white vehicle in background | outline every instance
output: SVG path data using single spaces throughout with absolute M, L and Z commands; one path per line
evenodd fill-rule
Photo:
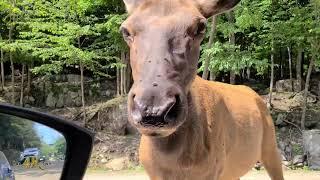
M 40 152 L 39 148 L 26 148 L 20 155 L 20 161 L 19 159 L 20 164 L 24 164 L 23 163 L 27 157 L 34 157 L 39 158 L 40 154 Z

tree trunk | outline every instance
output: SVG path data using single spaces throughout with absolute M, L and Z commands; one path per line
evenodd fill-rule
M 84 87 L 84 66 L 82 62 L 80 62 L 80 67 L 81 79 L 80 77 L 81 81 L 81 96 L 82 106 L 82 110 L 84 114 L 84 122 L 86 118 L 85 106 L 85 102 Z
M 232 23 L 233 24 L 235 20 L 234 14 L 233 11 L 231 11 L 227 13 L 229 23 Z M 236 73 L 235 72 L 231 70 L 230 73 L 230 84 L 235 84 Z M 230 32 L 229 38 L 229 42 L 231 45 L 235 45 L 235 34 L 233 31 L 231 34 Z
M 216 80 L 216 76 L 214 71 L 210 71 L 210 81 L 215 81 Z
M 15 102 L 15 81 L 14 68 L 13 57 L 12 52 L 10 52 L 10 56 L 11 72 L 11 92 L 12 90 L 11 98 L 11 102 L 14 106 Z
M 124 94 L 124 84 L 123 86 L 124 80 L 124 67 L 121 67 L 120 72 L 120 76 L 121 74 L 120 79 L 120 95 L 123 96 Z
M 25 68 L 25 64 L 23 64 L 22 67 L 21 81 L 20 94 L 20 106 L 23 107 L 23 103 L 24 93 L 24 80 Z
M 4 90 L 5 81 L 4 74 L 4 53 L 2 47 L 1 49 L 1 59 L 0 60 L 1 60 L 0 64 L 1 68 L 0 66 L 1 70 L 1 89 Z
M 212 23 L 211 27 L 210 36 L 207 48 L 211 48 L 214 41 L 214 39 L 216 32 L 216 16 L 213 16 L 212 19 Z M 207 56 L 204 63 L 204 69 L 203 73 L 202 78 L 206 80 L 208 79 L 209 69 L 210 58 L 211 57 Z
M 289 68 L 290 83 L 291 87 L 291 91 L 293 91 L 293 84 L 292 69 L 292 63 L 291 50 L 289 46 L 287 48 L 288 54 Z
M 320 98 L 320 80 L 318 83 L 318 95 Z
M 124 94 L 127 94 L 127 64 L 125 68 L 124 66 L 124 73 L 123 71 L 124 77 L 124 83 L 123 81 L 124 87 Z
M 272 95 L 273 91 L 274 77 L 274 48 L 272 44 L 271 60 L 271 69 L 270 84 L 269 98 L 268 107 L 271 108 L 272 106 Z
M 246 70 L 247 78 L 249 81 L 251 77 L 250 76 L 251 74 L 250 67 L 249 66 Z
M 27 95 L 30 95 L 31 89 L 32 75 L 31 69 L 33 68 L 33 61 L 29 66 L 28 64 L 27 77 Z
M 283 68 L 284 64 L 283 58 L 284 58 L 283 54 L 283 50 L 281 48 L 280 51 L 280 76 L 282 80 L 284 76 L 284 66 Z
M 236 75 L 234 71 L 231 71 L 230 74 L 230 84 L 233 84 L 234 86 L 235 82 Z
M 79 59 L 80 63 L 79 61 L 80 69 L 80 79 L 81 83 L 80 81 L 81 87 L 81 99 L 82 105 L 83 117 L 84 125 L 86 125 L 86 118 L 85 103 L 84 85 L 84 65 L 81 59 Z M 78 48 L 81 49 L 81 40 L 79 36 L 78 39 Z
M 131 87 L 131 83 L 132 79 L 131 73 L 132 73 L 129 61 L 129 54 L 127 54 L 126 57 L 126 62 L 128 62 L 127 65 L 127 79 L 126 77 L 127 80 L 126 85 L 127 83 L 126 87 L 127 85 L 127 91 L 128 93 Z
M 117 67 L 116 72 L 117 70 L 117 96 L 120 96 L 120 91 L 121 85 L 120 82 L 121 84 L 120 79 L 120 75 L 121 77 L 120 72 L 120 68 Z
M 126 67 L 127 66 L 121 68 L 121 95 L 125 95 L 126 93 L 126 73 L 127 75 L 126 70 L 127 72 Z M 126 65 L 125 52 L 121 52 L 121 60 L 124 65 Z
M 11 101 L 12 104 L 15 104 L 15 89 L 14 82 L 15 84 L 14 79 L 15 81 L 14 76 L 14 70 L 13 55 L 11 51 L 10 50 L 9 56 L 10 56 L 11 72 L 11 86 L 12 90 Z M 15 18 L 10 15 L 10 20 L 11 24 L 9 30 L 9 43 L 12 43 L 12 36 L 14 28 L 14 27 L 13 23 Z M 15 5 L 14 3 L 13 8 Z
M 301 125 L 301 129 L 304 130 L 305 128 L 306 108 L 307 110 L 307 97 L 309 89 L 310 79 L 312 71 L 314 64 L 314 59 L 313 57 L 310 61 L 308 70 L 306 80 L 304 92 L 303 104 L 302 109 Z
M 299 93 L 302 89 L 302 72 L 301 74 L 302 67 L 303 51 L 303 50 L 300 46 L 298 49 L 298 54 L 296 66 L 296 77 L 299 84 L 298 83 L 298 87 L 297 91 L 299 91 Z

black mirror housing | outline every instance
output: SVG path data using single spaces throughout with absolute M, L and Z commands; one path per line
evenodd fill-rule
M 60 180 L 79 180 L 83 179 L 90 157 L 93 145 L 94 134 L 88 130 L 77 125 L 71 122 L 63 120 L 57 117 L 43 113 L 27 109 L 4 104 L 0 104 L 0 113 L 16 116 L 22 118 L 45 125 L 61 133 L 65 137 L 67 145 L 64 167 L 61 176 Z

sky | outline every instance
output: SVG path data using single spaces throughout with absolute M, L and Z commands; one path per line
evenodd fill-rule
M 48 144 L 52 144 L 57 140 L 62 137 L 64 136 L 55 130 L 51 128 L 38 123 L 34 123 L 34 129 L 35 129 L 37 134 L 41 139 L 44 143 Z

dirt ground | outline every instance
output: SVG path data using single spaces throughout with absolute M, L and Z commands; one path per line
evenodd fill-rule
M 126 179 L 135 180 L 149 180 L 146 174 L 142 172 L 140 173 L 120 173 L 122 172 L 108 173 L 99 172 L 95 173 L 89 173 L 85 176 L 84 180 L 128 180 Z M 286 171 L 285 174 L 285 179 L 288 180 L 320 180 L 320 172 L 298 171 Z M 270 179 L 265 171 L 252 171 L 245 176 L 240 180 L 270 180 Z
M 45 166 L 43 170 L 38 167 L 36 167 L 28 169 L 24 168 L 21 166 L 17 166 L 13 167 L 15 175 L 15 179 L 18 180 L 57 180 L 59 179 L 62 172 L 63 166 L 64 165 L 63 161 L 58 161 L 60 162 L 55 162 L 50 164 L 50 165 Z
M 149 180 L 147 176 L 144 172 L 112 172 L 100 171 L 98 172 L 89 172 L 85 175 L 84 180 L 129 180 L 127 179 L 134 180 Z M 320 172 L 300 171 L 286 171 L 285 174 L 285 179 L 288 180 L 320 180 Z M 18 175 L 16 176 L 16 180 L 41 180 L 45 179 L 46 180 L 58 180 L 60 176 L 60 174 L 47 174 L 39 176 L 25 174 L 23 175 Z M 240 179 L 242 180 L 270 180 L 270 179 L 265 171 L 251 171 L 245 176 Z

